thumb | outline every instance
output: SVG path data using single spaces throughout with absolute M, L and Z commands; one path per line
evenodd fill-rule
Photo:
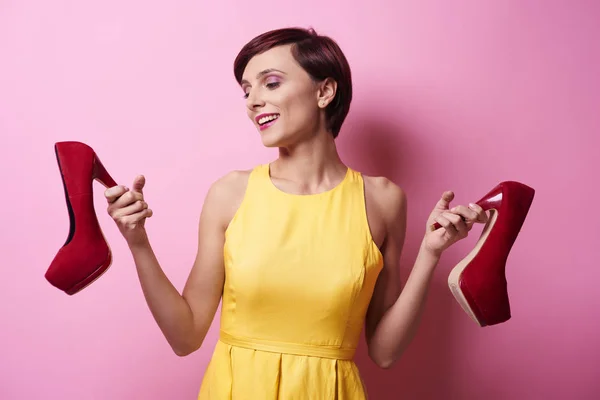
M 440 199 L 437 203 L 435 207 L 436 209 L 441 210 L 445 210 L 449 209 L 450 202 L 454 199 L 454 193 L 451 191 L 445 191 Z
M 142 175 L 138 175 L 134 180 L 132 188 L 132 190 L 143 194 L 143 190 L 145 183 L 145 177 Z

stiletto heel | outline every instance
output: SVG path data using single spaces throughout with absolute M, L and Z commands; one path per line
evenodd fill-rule
M 63 184 L 66 202 L 69 214 L 70 224 L 69 234 L 65 243 L 58 251 L 46 272 L 45 277 L 49 283 L 68 294 L 73 295 L 88 286 L 102 275 L 110 266 L 112 262 L 112 256 L 110 248 L 100 228 L 94 207 L 93 196 L 93 180 L 97 180 L 107 188 L 116 186 L 115 182 L 106 170 L 92 148 L 82 142 L 66 141 L 55 143 L 55 152 Z
M 109 188 L 117 185 L 112 178 L 108 173 L 98 157 L 94 153 L 94 178 L 100 182 L 104 186 Z
M 527 185 L 513 181 L 505 181 L 500 183 L 478 201 L 476 203 L 486 211 L 490 211 L 489 219 L 473 250 L 453 268 L 448 277 L 448 285 L 456 300 L 467 314 L 481 327 L 493 325 L 505 322 L 511 318 L 511 311 L 507 288 L 507 282 L 505 272 L 506 262 L 512 247 L 522 227 L 533 201 L 535 190 Z

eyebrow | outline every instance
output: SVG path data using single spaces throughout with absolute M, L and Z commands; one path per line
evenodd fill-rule
M 262 71 L 257 74 L 256 79 L 260 79 L 263 76 L 272 72 L 278 72 L 282 74 L 287 75 L 286 73 L 280 70 L 274 68 L 270 68 Z M 246 80 L 245 79 L 241 80 L 240 84 L 248 84 L 250 83 Z

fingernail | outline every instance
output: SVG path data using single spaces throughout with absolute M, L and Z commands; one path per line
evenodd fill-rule
M 475 208 L 475 204 L 473 203 L 469 203 L 469 207 L 471 208 Z

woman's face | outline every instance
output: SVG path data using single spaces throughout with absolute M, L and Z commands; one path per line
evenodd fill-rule
M 245 94 L 248 116 L 259 131 L 264 145 L 268 147 L 285 147 L 306 139 L 320 131 L 320 125 L 324 124 L 324 113 L 319 106 L 319 99 L 322 91 L 319 84 L 313 81 L 306 71 L 297 63 L 292 54 L 290 44 L 273 48 L 252 58 L 245 69 L 241 86 Z

